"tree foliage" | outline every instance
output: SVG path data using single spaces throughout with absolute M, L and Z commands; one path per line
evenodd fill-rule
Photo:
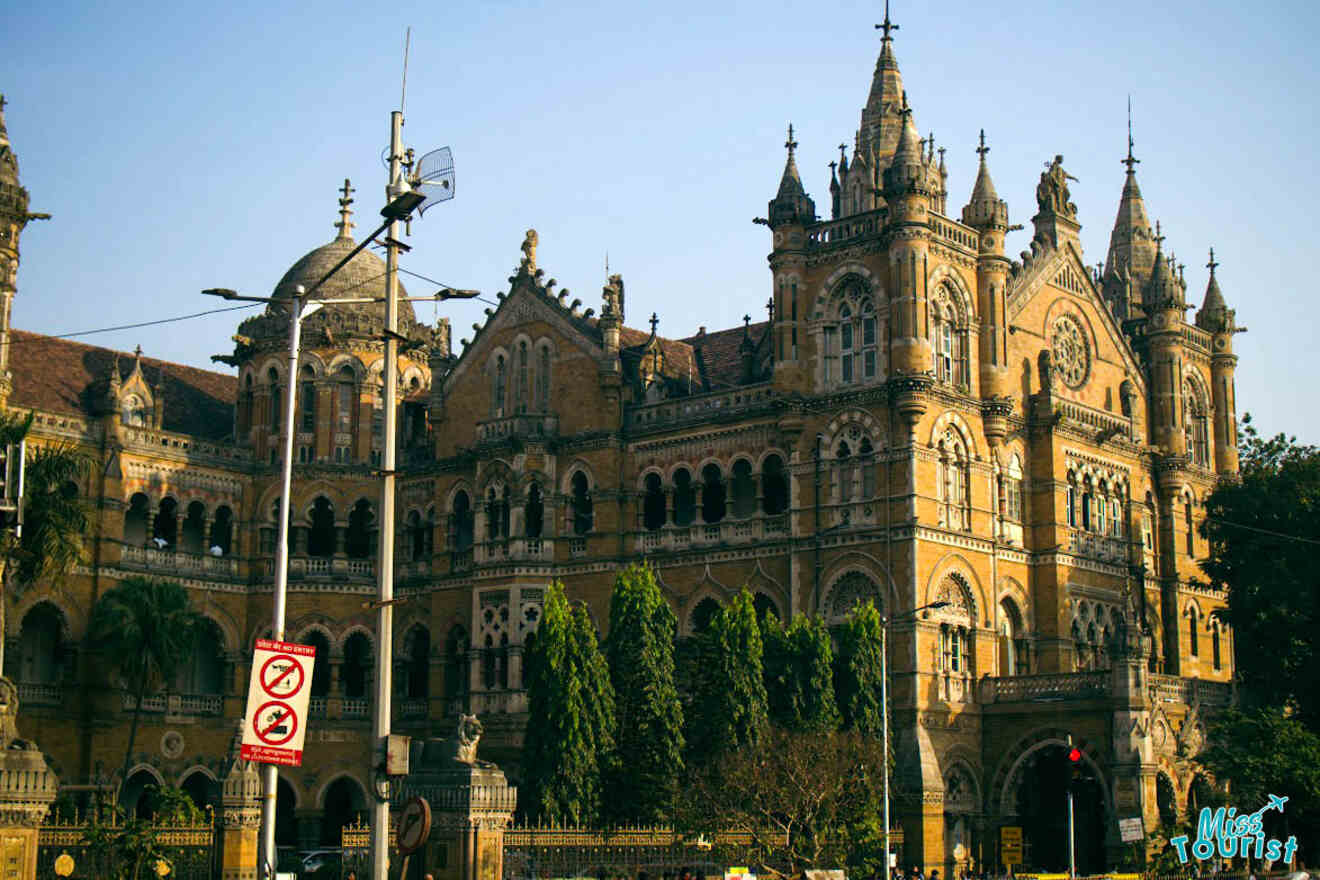
M 549 822 L 570 825 L 592 825 L 600 820 L 604 781 L 609 774 L 614 748 L 614 698 L 607 665 L 599 649 L 596 633 L 584 606 L 570 607 L 561 583 L 553 583 L 547 591 L 541 625 L 528 661 L 527 680 L 529 715 L 524 753 L 528 782 L 527 815 Z
M 832 731 L 839 727 L 839 719 L 833 684 L 833 649 L 829 632 L 818 618 L 798 616 L 786 628 L 773 616 L 767 615 L 762 624 L 764 676 L 769 717 L 772 722 L 788 730 L 803 731 Z
M 1240 449 L 1241 481 L 1221 483 L 1208 498 L 1203 533 L 1210 541 L 1210 557 L 1202 566 L 1211 579 L 1226 586 L 1228 593 L 1227 617 L 1234 633 L 1236 666 L 1243 680 L 1245 696 L 1261 706 L 1289 706 L 1313 729 L 1320 728 L 1320 659 L 1316 655 L 1314 634 L 1320 621 L 1320 579 L 1313 561 L 1320 547 L 1320 448 L 1300 444 L 1282 434 L 1269 438 L 1261 437 L 1251 425 L 1249 415 L 1243 418 Z
M 860 850 L 854 835 L 859 816 L 868 810 L 879 794 L 874 788 L 881 754 L 880 744 L 871 738 L 848 732 L 795 732 L 772 727 L 762 732 L 759 742 L 724 751 L 696 778 L 690 802 L 694 810 L 685 822 L 720 845 L 714 833 L 733 828 L 744 829 L 752 835 L 751 848 L 739 847 L 718 855 L 731 864 L 747 857 L 759 876 L 784 877 L 798 876 L 804 868 L 857 867 Z
M 185 587 L 177 583 L 136 576 L 127 579 L 101 596 L 93 608 L 89 628 L 89 642 L 98 646 L 107 665 L 122 676 L 136 700 L 121 776 L 121 785 L 126 780 L 140 720 L 142 700 L 149 688 L 159 686 L 171 680 L 192 646 L 194 633 L 202 618 L 194 609 Z
M 23 586 L 45 579 L 58 581 L 83 559 L 83 545 L 90 523 L 87 506 L 79 497 L 77 486 L 89 469 L 90 459 L 65 444 L 38 448 L 29 453 L 24 476 L 24 514 L 22 534 L 11 551 L 14 581 Z
M 1209 738 L 1210 746 L 1198 757 L 1220 783 L 1228 783 L 1233 803 L 1240 813 L 1251 812 L 1266 804 L 1270 795 L 1288 796 L 1281 823 L 1281 834 L 1297 834 L 1303 853 L 1315 852 L 1320 843 L 1320 737 L 1295 718 L 1289 718 L 1277 710 L 1262 709 L 1247 713 L 1234 710 L 1225 711 L 1212 725 Z M 1277 813 L 1267 814 L 1267 823 L 1281 821 Z
M 751 594 L 745 588 L 716 615 L 702 641 L 702 665 L 696 683 L 691 715 L 687 718 L 687 737 L 692 762 L 701 763 L 709 760 L 726 750 L 757 742 L 768 721 L 767 698 L 763 674 L 763 644 Z
M 617 575 L 610 605 L 610 627 L 606 650 L 615 700 L 617 726 L 615 771 L 610 780 L 609 812 L 615 821 L 658 824 L 668 815 L 683 768 L 683 715 L 675 680 L 673 641 L 677 620 L 648 567 L 632 565 Z
M 854 609 L 847 619 L 840 635 L 840 652 L 836 682 L 837 695 L 844 728 L 874 737 L 882 736 L 884 715 L 883 692 L 881 676 L 882 667 L 883 619 L 872 602 L 868 601 Z

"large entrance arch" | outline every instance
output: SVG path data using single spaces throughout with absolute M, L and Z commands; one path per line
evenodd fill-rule
M 367 808 L 365 793 L 361 785 L 350 776 L 342 776 L 330 783 L 325 792 L 323 802 L 323 816 L 321 842 L 323 846 L 337 847 L 341 844 L 343 827 L 359 819 L 364 819 Z

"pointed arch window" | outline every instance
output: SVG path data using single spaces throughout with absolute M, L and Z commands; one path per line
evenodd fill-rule
M 840 323 L 840 347 L 841 381 L 846 384 L 854 381 L 855 336 L 854 332 L 852 310 L 846 304 L 840 311 L 839 317 Z
M 526 537 L 535 539 L 542 537 L 544 511 L 541 490 L 539 484 L 533 482 L 528 489 L 524 515 L 524 528 Z
M 343 366 L 336 375 L 337 414 L 337 431 L 347 433 L 352 431 L 354 411 L 354 393 L 356 382 L 356 376 L 351 367 Z
M 589 533 L 592 529 L 594 520 L 592 499 L 588 479 L 585 473 L 578 471 L 573 476 L 571 482 L 571 504 L 573 533 L 580 536 Z
M 507 374 L 507 367 L 504 355 L 500 354 L 496 356 L 493 374 L 492 399 L 492 418 L 502 418 L 505 414 Z
M 1222 668 L 1222 657 L 1221 636 L 1220 627 L 1217 621 L 1212 621 L 1211 628 L 1211 641 L 1213 668 L 1218 671 Z
M 666 499 L 660 475 L 655 473 L 647 474 L 644 482 L 643 511 L 643 526 L 650 531 L 655 531 L 663 527 L 666 517 Z
M 941 285 L 931 301 L 932 344 L 936 381 L 962 389 L 969 388 L 968 339 L 968 320 L 960 301 L 947 285 Z
M 305 434 L 315 431 L 316 417 L 316 390 L 314 382 L 314 373 L 312 367 L 304 366 L 302 371 L 300 391 L 301 415 L 301 429 Z
M 1195 657 L 1199 657 L 1198 620 L 1197 608 L 1191 607 L 1188 612 L 1188 621 L 1189 651 L 1191 656 Z
M 967 531 L 971 529 L 969 459 L 966 447 L 961 438 L 954 429 L 948 429 L 939 444 L 940 457 L 939 475 L 940 524 L 952 529 Z
M 536 399 L 537 407 L 540 412 L 550 412 L 550 349 L 548 345 L 542 345 L 538 351 L 538 361 L 536 373 Z
M 1005 476 L 1005 516 L 1009 521 L 1021 523 L 1023 514 L 1022 509 L 1022 485 L 1023 471 L 1020 458 L 1015 452 L 1010 458 Z
M 474 537 L 474 517 L 471 502 L 466 491 L 460 490 L 455 494 L 451 510 L 451 543 L 455 552 L 463 552 L 471 549 Z
M 529 380 L 529 352 L 527 343 L 524 341 L 519 343 L 517 355 L 517 369 L 515 389 L 515 409 L 518 414 L 526 413 L 528 406 Z
M 1208 428 L 1208 415 L 1205 399 L 1199 388 L 1191 381 L 1184 379 L 1182 385 L 1185 442 L 1188 456 L 1193 464 L 1203 467 L 1209 467 Z
M 836 486 L 835 495 L 840 503 L 851 501 L 853 488 L 852 459 L 851 449 L 846 441 L 841 441 L 836 449 L 835 456 L 836 466 L 835 470 Z
M 268 372 L 269 396 L 268 429 L 273 433 L 278 434 L 280 430 L 281 420 L 281 392 L 278 371 L 271 367 Z
M 1191 497 L 1186 497 L 1184 506 L 1185 514 L 1186 552 L 1188 556 L 1195 556 L 1195 528 L 1193 516 L 1193 505 Z
M 878 343 L 880 335 L 879 317 L 873 300 L 862 280 L 853 275 L 836 289 L 831 299 L 837 310 L 827 325 L 822 328 L 821 344 L 823 365 L 822 378 L 827 383 L 854 384 L 874 381 L 881 372 Z

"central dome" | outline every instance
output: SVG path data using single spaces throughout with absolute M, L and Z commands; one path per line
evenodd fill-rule
M 379 257 L 365 248 L 333 275 L 314 295 L 319 299 L 346 299 L 368 297 L 385 297 L 386 263 Z M 293 264 L 276 285 L 273 294 L 274 299 L 289 300 L 298 284 L 309 290 L 357 246 L 351 237 L 343 236 L 309 252 Z M 364 303 L 332 307 L 334 311 L 354 313 L 363 317 L 369 316 L 383 325 L 385 316 L 385 303 Z M 409 327 L 417 323 L 411 302 L 399 302 L 399 327 Z M 406 297 L 407 293 L 401 281 L 398 286 L 399 297 Z

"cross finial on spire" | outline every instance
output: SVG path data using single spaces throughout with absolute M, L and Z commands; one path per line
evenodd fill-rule
M 1219 263 L 1215 260 L 1213 246 L 1209 250 L 1209 262 L 1206 264 L 1210 271 L 1211 278 L 1213 278 L 1215 274 L 1215 270 Z
M 656 335 L 658 322 L 658 317 L 654 311 L 650 319 L 651 333 L 653 337 Z
M 142 353 L 142 348 L 140 344 L 135 346 L 134 354 L 136 359 L 140 360 Z
M 900 29 L 900 26 L 891 22 L 889 10 L 889 2 L 886 0 L 884 21 L 880 24 L 876 24 L 874 28 L 883 30 L 882 43 L 887 43 L 892 39 L 891 32 Z
M 798 144 L 794 138 L 794 131 L 793 126 L 790 121 L 788 128 L 788 138 L 785 145 L 791 158 Z
M 743 317 L 745 328 L 749 328 L 751 317 L 746 313 Z
M 769 319 L 772 324 L 774 320 L 774 301 L 773 296 L 767 300 L 766 305 Z
M 980 129 L 979 144 L 975 151 L 980 157 L 981 162 L 985 162 L 985 155 L 991 150 L 986 144 L 984 129 Z
M 1162 249 L 1162 243 L 1165 237 L 1162 234 L 1161 223 L 1158 219 L 1156 222 L 1156 235 L 1153 237 L 1157 245 L 1157 251 Z
M 1133 173 L 1133 166 L 1141 161 L 1133 156 L 1133 150 L 1134 142 L 1132 134 L 1131 100 L 1129 95 L 1128 100 L 1128 152 L 1126 158 L 1122 160 L 1122 164 L 1126 165 L 1129 173 Z
M 340 212 L 340 219 L 335 225 L 339 230 L 339 238 L 352 238 L 351 230 L 355 224 L 351 220 L 352 212 L 350 207 L 353 202 L 352 193 L 356 191 L 351 186 L 350 180 L 346 177 L 343 186 L 339 191 L 342 195 L 339 200 Z

